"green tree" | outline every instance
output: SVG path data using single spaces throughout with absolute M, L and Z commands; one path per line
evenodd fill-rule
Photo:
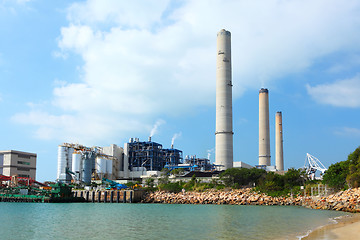
M 332 187 L 336 189 L 336 190 L 345 189 L 348 187 L 346 180 L 346 179 L 349 174 L 349 161 L 342 161 L 331 165 L 330 166 L 323 176 L 323 183 L 329 185 L 327 186 Z
M 358 147 L 354 152 L 348 155 L 348 159 L 347 160 L 349 163 L 349 170 L 348 174 L 346 178 L 347 184 L 348 182 L 349 187 L 356 187 L 354 188 L 360 187 L 360 147 Z
M 179 182 L 175 182 L 175 183 L 170 182 L 166 184 L 159 184 L 159 190 L 170 192 L 178 193 L 179 192 L 183 189 L 182 188 Z
M 153 188 L 154 187 L 154 183 L 155 179 L 153 178 L 147 178 L 145 182 L 146 184 L 149 188 Z
M 241 186 L 257 184 L 258 183 L 260 178 L 264 177 L 266 175 L 266 171 L 264 170 L 254 168 L 250 169 L 244 168 L 231 168 L 226 170 L 222 173 L 220 175 L 221 180 L 224 182 L 225 186 L 232 187 L 237 186 L 237 187 Z
M 304 185 L 305 180 L 304 177 L 304 173 L 299 169 L 290 168 L 284 175 L 284 186 L 287 188 L 292 188 L 295 186 L 299 186 Z

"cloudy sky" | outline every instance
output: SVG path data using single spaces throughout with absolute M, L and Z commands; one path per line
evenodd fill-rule
M 360 144 L 360 0 L 256 0 L 196 0 L 191 1 L 171 0 L 89 0 L 85 1 L 39 0 L 0 0 L 0 87 L 1 131 L 0 149 L 34 152 L 38 154 L 37 176 L 40 181 L 56 179 L 57 146 L 64 142 L 73 142 L 91 146 L 106 146 L 113 143 L 122 146 L 131 136 L 146 140 L 153 131 L 153 140 L 169 147 L 174 138 L 176 148 L 183 150 L 184 154 L 214 159 L 215 133 L 215 91 L 216 33 L 224 28 L 232 32 L 232 46 L 234 133 L 234 160 L 254 165 L 258 163 L 258 90 L 262 87 L 269 88 L 272 164 L 275 160 L 274 127 L 276 111 L 283 111 L 284 145 L 285 168 L 303 166 L 307 151 L 318 158 L 327 166 L 343 159 Z

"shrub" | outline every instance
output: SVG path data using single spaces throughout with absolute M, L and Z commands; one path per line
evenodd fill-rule
M 170 192 L 178 193 L 179 192 L 182 190 L 182 186 L 177 182 L 173 183 L 170 182 L 166 184 L 159 184 L 158 189 L 159 187 L 159 190 Z

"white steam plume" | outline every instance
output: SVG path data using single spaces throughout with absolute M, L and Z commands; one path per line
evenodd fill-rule
M 210 159 L 211 153 L 215 152 L 214 151 L 214 148 L 207 150 L 207 159 L 211 160 Z
M 182 132 L 178 132 L 180 133 L 175 133 L 173 136 L 171 141 L 171 145 L 173 145 L 175 140 L 176 139 L 182 135 Z
M 165 121 L 161 119 L 157 120 L 150 132 L 150 137 L 154 136 L 157 132 L 159 126 L 165 123 Z

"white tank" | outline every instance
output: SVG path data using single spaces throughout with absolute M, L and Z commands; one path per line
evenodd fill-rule
M 74 151 L 74 149 L 72 148 L 68 148 L 67 159 L 67 167 L 70 169 L 68 170 L 72 169 L 72 155 Z
M 113 161 L 109 159 L 107 161 L 107 165 L 106 170 L 108 171 L 106 171 L 110 176 L 112 173 L 112 167 Z
M 105 174 L 107 169 L 107 159 L 99 157 L 97 157 L 96 160 L 96 164 L 95 169 L 96 167 L 96 172 L 99 174 Z
M 67 165 L 67 158 L 68 148 L 64 146 L 59 145 L 58 150 L 58 158 L 57 175 L 57 179 L 60 180 L 66 180 L 66 176 L 65 169 Z
M 80 153 L 74 152 L 72 155 L 72 172 L 77 173 L 75 172 L 80 172 L 81 162 L 81 160 L 82 158 Z

